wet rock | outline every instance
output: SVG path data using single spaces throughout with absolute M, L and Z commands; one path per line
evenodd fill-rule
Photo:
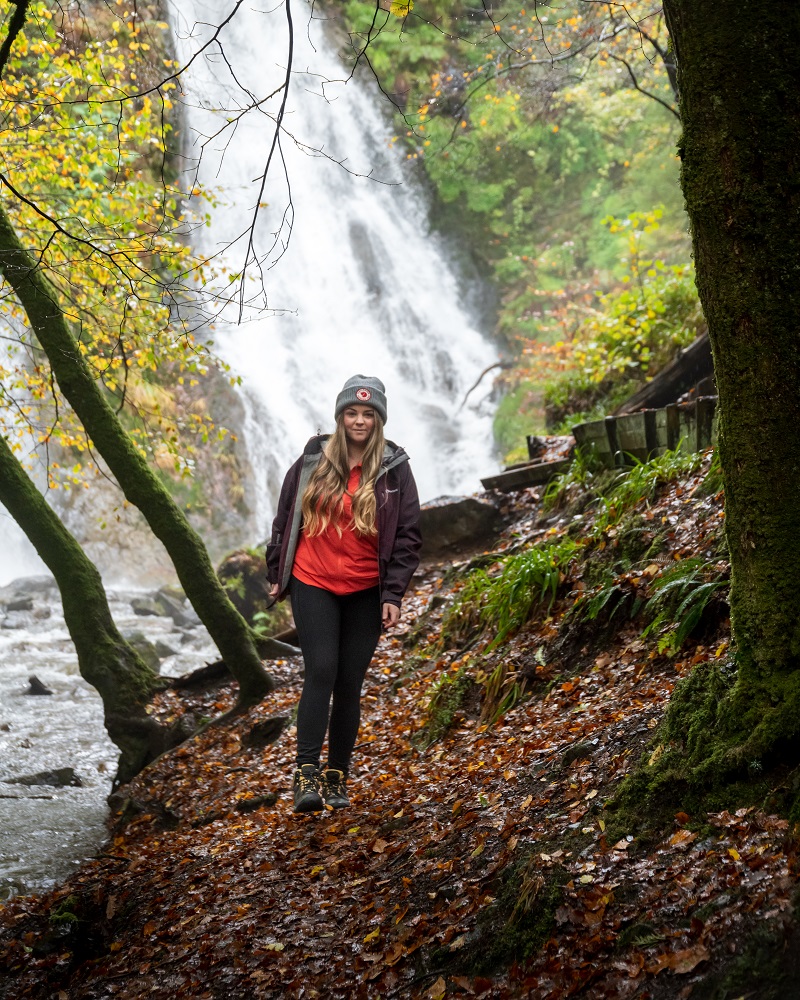
M 486 499 L 473 496 L 463 497 L 444 496 L 425 504 L 421 507 L 420 527 L 423 540 L 422 557 L 435 556 L 464 547 L 483 546 L 494 540 L 504 526 L 503 517 L 493 503 Z
M 172 618 L 175 625 L 191 628 L 201 623 L 193 608 L 187 605 L 184 600 L 173 595 L 170 588 L 161 588 L 155 596 L 156 601 L 163 609 L 163 615 Z
M 39 607 L 34 609 L 33 614 L 33 618 L 37 620 L 45 620 L 51 618 L 51 611 L 50 607 Z
M 48 575 L 35 576 L 18 578 L 0 589 L 0 605 L 8 608 L 9 603 L 24 597 L 39 595 L 57 591 L 57 586 L 53 577 Z
M 136 630 L 123 632 L 123 637 L 149 667 L 158 674 L 160 667 L 160 658 L 155 644 L 150 641 L 141 631 Z
M 267 608 L 270 601 L 266 576 L 265 552 L 253 549 L 240 549 L 227 556 L 217 568 L 217 575 L 225 588 L 229 598 L 245 620 L 252 624 L 254 614 Z
M 22 785 L 31 787 L 36 786 L 69 787 L 82 787 L 83 783 L 72 767 L 63 767 L 39 772 L 10 779 L 5 779 L 5 783 Z
M 8 612 L 29 611 L 33 610 L 33 598 L 28 595 L 15 598 L 7 602 L 5 606 Z
M 36 696 L 45 696 L 52 695 L 53 691 L 47 688 L 35 675 L 31 675 L 28 680 L 29 684 L 29 688 L 26 694 Z
M 25 620 L 21 618 L 12 616 L 13 617 L 6 617 L 0 624 L 0 628 L 7 630 L 16 630 L 25 628 L 26 624 Z
M 165 658 L 176 654 L 178 652 L 168 644 L 159 639 L 154 642 L 155 651 L 160 658 Z
M 164 613 L 161 606 L 153 596 L 139 596 L 132 599 L 130 603 L 135 614 L 142 616 L 162 616 Z

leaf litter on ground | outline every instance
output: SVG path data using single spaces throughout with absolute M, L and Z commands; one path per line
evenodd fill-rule
M 621 622 L 611 641 L 570 651 L 569 661 L 547 658 L 573 605 L 588 589 L 577 559 L 557 601 L 480 660 L 492 636 L 466 648 L 436 649 L 442 615 L 452 598 L 453 569 L 444 563 L 425 566 L 408 595 L 402 628 L 383 638 L 365 686 L 350 809 L 298 816 L 291 813 L 292 726 L 264 749 L 248 749 L 247 734 L 259 721 L 292 716 L 303 684 L 298 660 L 270 664 L 281 685 L 257 707 L 227 727 L 211 727 L 155 763 L 126 787 L 105 849 L 53 893 L 10 900 L 0 913 L 1 997 L 85 1000 L 141 998 L 403 997 L 560 998 L 690 997 L 694 985 L 740 950 L 747 931 L 767 921 L 777 932 L 790 925 L 797 882 L 797 843 L 785 819 L 751 808 L 700 816 L 677 812 L 671 827 L 647 842 L 623 830 L 610 841 L 605 803 L 642 754 L 659 754 L 651 741 L 675 684 L 699 662 L 726 655 L 728 622 L 702 641 L 691 640 L 673 657 L 661 654 L 634 622 Z M 660 562 L 617 571 L 617 582 L 644 591 L 665 566 L 699 554 L 710 556 L 721 516 L 721 498 L 697 496 L 702 467 L 641 505 L 640 515 L 667 535 Z M 432 685 L 479 662 L 484 673 L 501 660 L 505 671 L 522 678 L 517 700 L 492 725 L 469 699 L 454 713 L 445 734 L 431 744 L 423 738 Z M 575 520 L 568 513 L 541 521 L 537 493 L 527 489 L 506 500 L 512 525 L 485 563 L 518 546 L 520 536 L 564 534 Z M 163 718 L 220 714 L 233 704 L 235 691 L 224 684 L 205 693 L 165 692 L 153 707 Z M 543 918 L 538 947 L 528 956 L 523 944 L 505 947 L 503 941 L 538 914 Z M 615 546 L 613 529 L 594 544 Z

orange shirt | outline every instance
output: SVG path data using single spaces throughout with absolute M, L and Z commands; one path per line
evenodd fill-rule
M 341 536 L 337 532 L 335 517 L 323 533 L 312 537 L 301 531 L 294 560 L 292 573 L 303 583 L 320 588 L 338 595 L 345 595 L 379 585 L 377 535 L 365 536 L 359 534 L 353 529 L 352 506 L 352 496 L 359 486 L 363 467 L 359 465 L 351 469 L 346 491 L 343 497 L 343 510 L 338 519 Z

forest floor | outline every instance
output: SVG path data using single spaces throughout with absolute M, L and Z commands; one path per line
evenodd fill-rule
M 630 510 L 638 525 L 660 538 L 660 554 L 617 559 L 622 529 L 610 527 L 563 573 L 555 604 L 536 610 L 524 626 L 495 650 L 481 631 L 450 641 L 441 623 L 462 583 L 457 567 L 431 563 L 415 579 L 400 630 L 382 640 L 365 688 L 350 809 L 298 816 L 290 811 L 294 712 L 302 684 L 299 660 L 271 664 L 281 686 L 260 705 L 225 729 L 213 727 L 154 764 L 123 790 L 128 806 L 114 815 L 107 848 L 52 894 L 12 899 L 0 913 L 0 997 L 62 1000 L 157 998 L 512 998 L 788 998 L 800 996 L 800 936 L 797 919 L 798 841 L 787 820 L 770 810 L 771 799 L 691 815 L 681 809 L 628 828 L 608 804 L 626 772 L 659 754 L 658 727 L 675 684 L 698 663 L 727 656 L 729 624 L 721 601 L 670 656 L 643 627 L 629 600 L 618 614 L 579 619 L 572 608 L 597 589 L 586 567 L 607 555 L 616 594 L 647 594 L 658 576 L 683 559 L 703 559 L 725 576 L 718 548 L 722 498 L 700 491 L 709 460 L 703 466 L 639 499 Z M 511 525 L 494 552 L 459 557 L 492 573 L 504 550 L 587 530 L 590 519 L 569 506 L 543 520 L 537 493 L 523 490 L 507 503 Z M 235 691 L 225 684 L 202 693 L 168 692 L 153 709 L 161 716 L 212 715 L 231 706 Z

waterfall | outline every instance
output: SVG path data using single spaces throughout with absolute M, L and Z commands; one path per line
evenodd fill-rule
M 348 76 L 313 6 L 293 0 L 295 53 L 280 153 L 273 160 L 255 230 L 256 250 L 264 255 L 275 240 L 283 247 L 288 233 L 286 211 L 292 223 L 288 250 L 272 254 L 264 274 L 268 309 L 263 308 L 259 270 L 250 266 L 242 323 L 237 301 L 218 306 L 212 329 L 217 351 L 241 378 L 247 416 L 244 435 L 259 503 L 259 531 L 267 526 L 283 474 L 313 433 L 332 430 L 334 398 L 346 379 L 356 373 L 378 376 L 386 383 L 389 415 L 386 433 L 409 451 L 422 498 L 480 489 L 479 476 L 495 467 L 489 378 L 461 404 L 480 373 L 497 359 L 495 349 L 476 328 L 445 243 L 429 229 L 427 205 L 381 111 L 378 90 Z M 223 50 L 214 42 L 181 78 L 187 173 L 215 192 L 219 202 L 198 209 L 209 214 L 209 224 L 194 231 L 194 247 L 235 273 L 242 272 L 248 230 L 274 130 L 273 119 L 281 94 L 225 126 L 254 96 L 259 102 L 279 86 L 285 73 L 288 38 L 284 5 L 252 6 L 245 0 L 218 36 Z M 171 11 L 178 62 L 185 65 L 233 8 L 231 3 L 178 0 Z M 215 289 L 223 298 L 229 283 L 221 277 Z

